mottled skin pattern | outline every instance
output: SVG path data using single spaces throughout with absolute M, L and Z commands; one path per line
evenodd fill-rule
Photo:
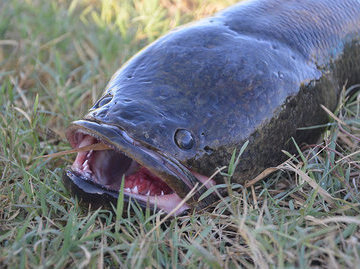
M 182 171 L 186 167 L 209 177 L 219 167 L 227 165 L 234 149 L 239 148 L 249 139 L 249 144 L 232 180 L 240 183 L 255 176 L 265 168 L 279 164 L 286 157 L 280 150 L 293 151 L 292 136 L 299 143 L 316 141 L 321 130 L 300 131 L 296 128 L 321 124 L 327 121 L 327 117 L 320 107 L 320 103 L 332 110 L 336 107 L 340 91 L 345 83 L 349 85 L 360 82 L 360 0 L 254 0 L 235 5 L 212 17 L 173 31 L 156 41 L 133 57 L 113 76 L 105 91 L 103 105 L 96 104 L 82 121 L 75 122 L 72 128 L 83 128 L 96 131 L 100 137 L 107 135 L 100 123 L 111 125 L 124 131 L 141 146 L 159 154 L 165 159 L 170 160 Z M 168 184 L 183 198 L 197 180 L 189 176 L 191 184 L 185 184 L 180 180 L 174 180 L 160 167 L 152 171 L 165 177 Z M 175 134 L 178 129 L 188 130 L 195 141 L 191 149 L 180 149 L 176 142 Z M 135 154 L 136 149 L 126 149 L 124 142 L 110 142 L 144 164 L 141 153 Z M 219 176 L 215 179 L 219 184 L 223 179 Z

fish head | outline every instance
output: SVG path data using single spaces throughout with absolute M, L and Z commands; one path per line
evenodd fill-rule
M 182 47 L 177 44 L 181 40 L 165 37 L 165 40 L 161 40 L 142 51 L 128 62 L 112 77 L 102 96 L 82 119 L 72 123 L 66 133 L 67 138 L 74 149 L 102 142 L 112 149 L 97 151 L 79 152 L 73 165 L 65 171 L 64 179 L 67 186 L 81 198 L 92 203 L 96 201 L 101 204 L 105 200 L 116 202 L 121 184 L 124 179 L 124 200 L 133 199 L 144 207 L 148 204 L 168 212 L 175 210 L 176 215 L 188 209 L 203 209 L 218 199 L 212 194 L 199 201 L 199 197 L 216 182 L 208 177 L 214 172 L 207 168 L 207 174 L 200 174 L 197 169 L 201 164 L 201 157 L 209 151 L 206 147 L 206 130 L 212 108 L 204 109 L 217 95 L 204 91 L 208 83 L 198 71 L 206 72 L 203 61 L 194 59 L 197 51 L 201 51 L 201 58 L 207 58 L 202 47 L 194 50 L 191 46 Z M 193 190 L 193 195 L 180 207 L 181 201 Z

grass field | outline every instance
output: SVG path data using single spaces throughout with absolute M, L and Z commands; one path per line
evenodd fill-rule
M 35 157 L 71 148 L 64 137 L 64 130 L 69 123 L 83 115 L 100 94 L 113 73 L 130 57 L 144 46 L 175 26 L 206 16 L 235 2 L 234 0 L 185 0 L 106 0 L 55 0 L 2 0 L 0 4 L 0 261 L 0 267 L 19 268 L 199 268 L 306 268 L 311 267 L 360 268 L 360 90 L 354 87 L 351 97 L 344 98 L 320 144 L 302 148 L 298 155 L 281 166 L 281 170 L 247 188 L 236 188 L 211 211 L 163 220 L 163 216 L 133 207 L 135 213 L 122 217 L 115 212 L 102 209 L 96 211 L 81 207 L 68 193 L 61 181 L 62 169 L 73 161 L 74 155 L 70 155 L 55 159 L 37 159 Z

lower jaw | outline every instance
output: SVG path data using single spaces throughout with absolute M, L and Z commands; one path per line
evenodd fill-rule
M 111 208 L 117 204 L 119 196 L 119 191 L 110 190 L 87 179 L 83 177 L 78 173 L 69 168 L 63 171 L 63 180 L 64 184 L 73 196 L 75 196 L 79 199 L 81 203 L 90 204 L 94 208 L 105 207 Z M 148 206 L 151 210 L 158 211 L 162 210 L 163 212 L 170 213 L 174 215 L 180 215 L 191 208 L 185 203 L 183 203 L 181 198 L 174 193 L 167 195 L 165 199 L 158 199 L 158 197 L 146 197 L 141 195 L 128 193 L 124 192 L 123 202 L 126 207 L 130 201 L 134 202 L 144 209 Z

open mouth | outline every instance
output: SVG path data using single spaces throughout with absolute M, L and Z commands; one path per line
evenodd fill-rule
M 148 204 L 154 208 L 161 209 L 168 213 L 175 210 L 174 214 L 179 214 L 190 208 L 189 204 L 183 203 L 179 206 L 183 199 L 166 182 L 157 175 L 131 157 L 117 149 L 108 149 L 104 150 L 94 150 L 78 152 L 75 160 L 70 169 L 81 177 L 81 178 L 99 188 L 115 193 L 119 193 L 123 179 L 124 181 L 124 196 L 139 201 L 143 205 Z M 100 139 L 83 130 L 79 129 L 71 132 L 68 138 L 73 148 L 80 148 L 99 143 L 104 143 Z M 194 172 L 192 174 L 201 182 L 205 183 L 209 179 Z M 213 185 L 213 182 L 207 182 L 207 187 Z

